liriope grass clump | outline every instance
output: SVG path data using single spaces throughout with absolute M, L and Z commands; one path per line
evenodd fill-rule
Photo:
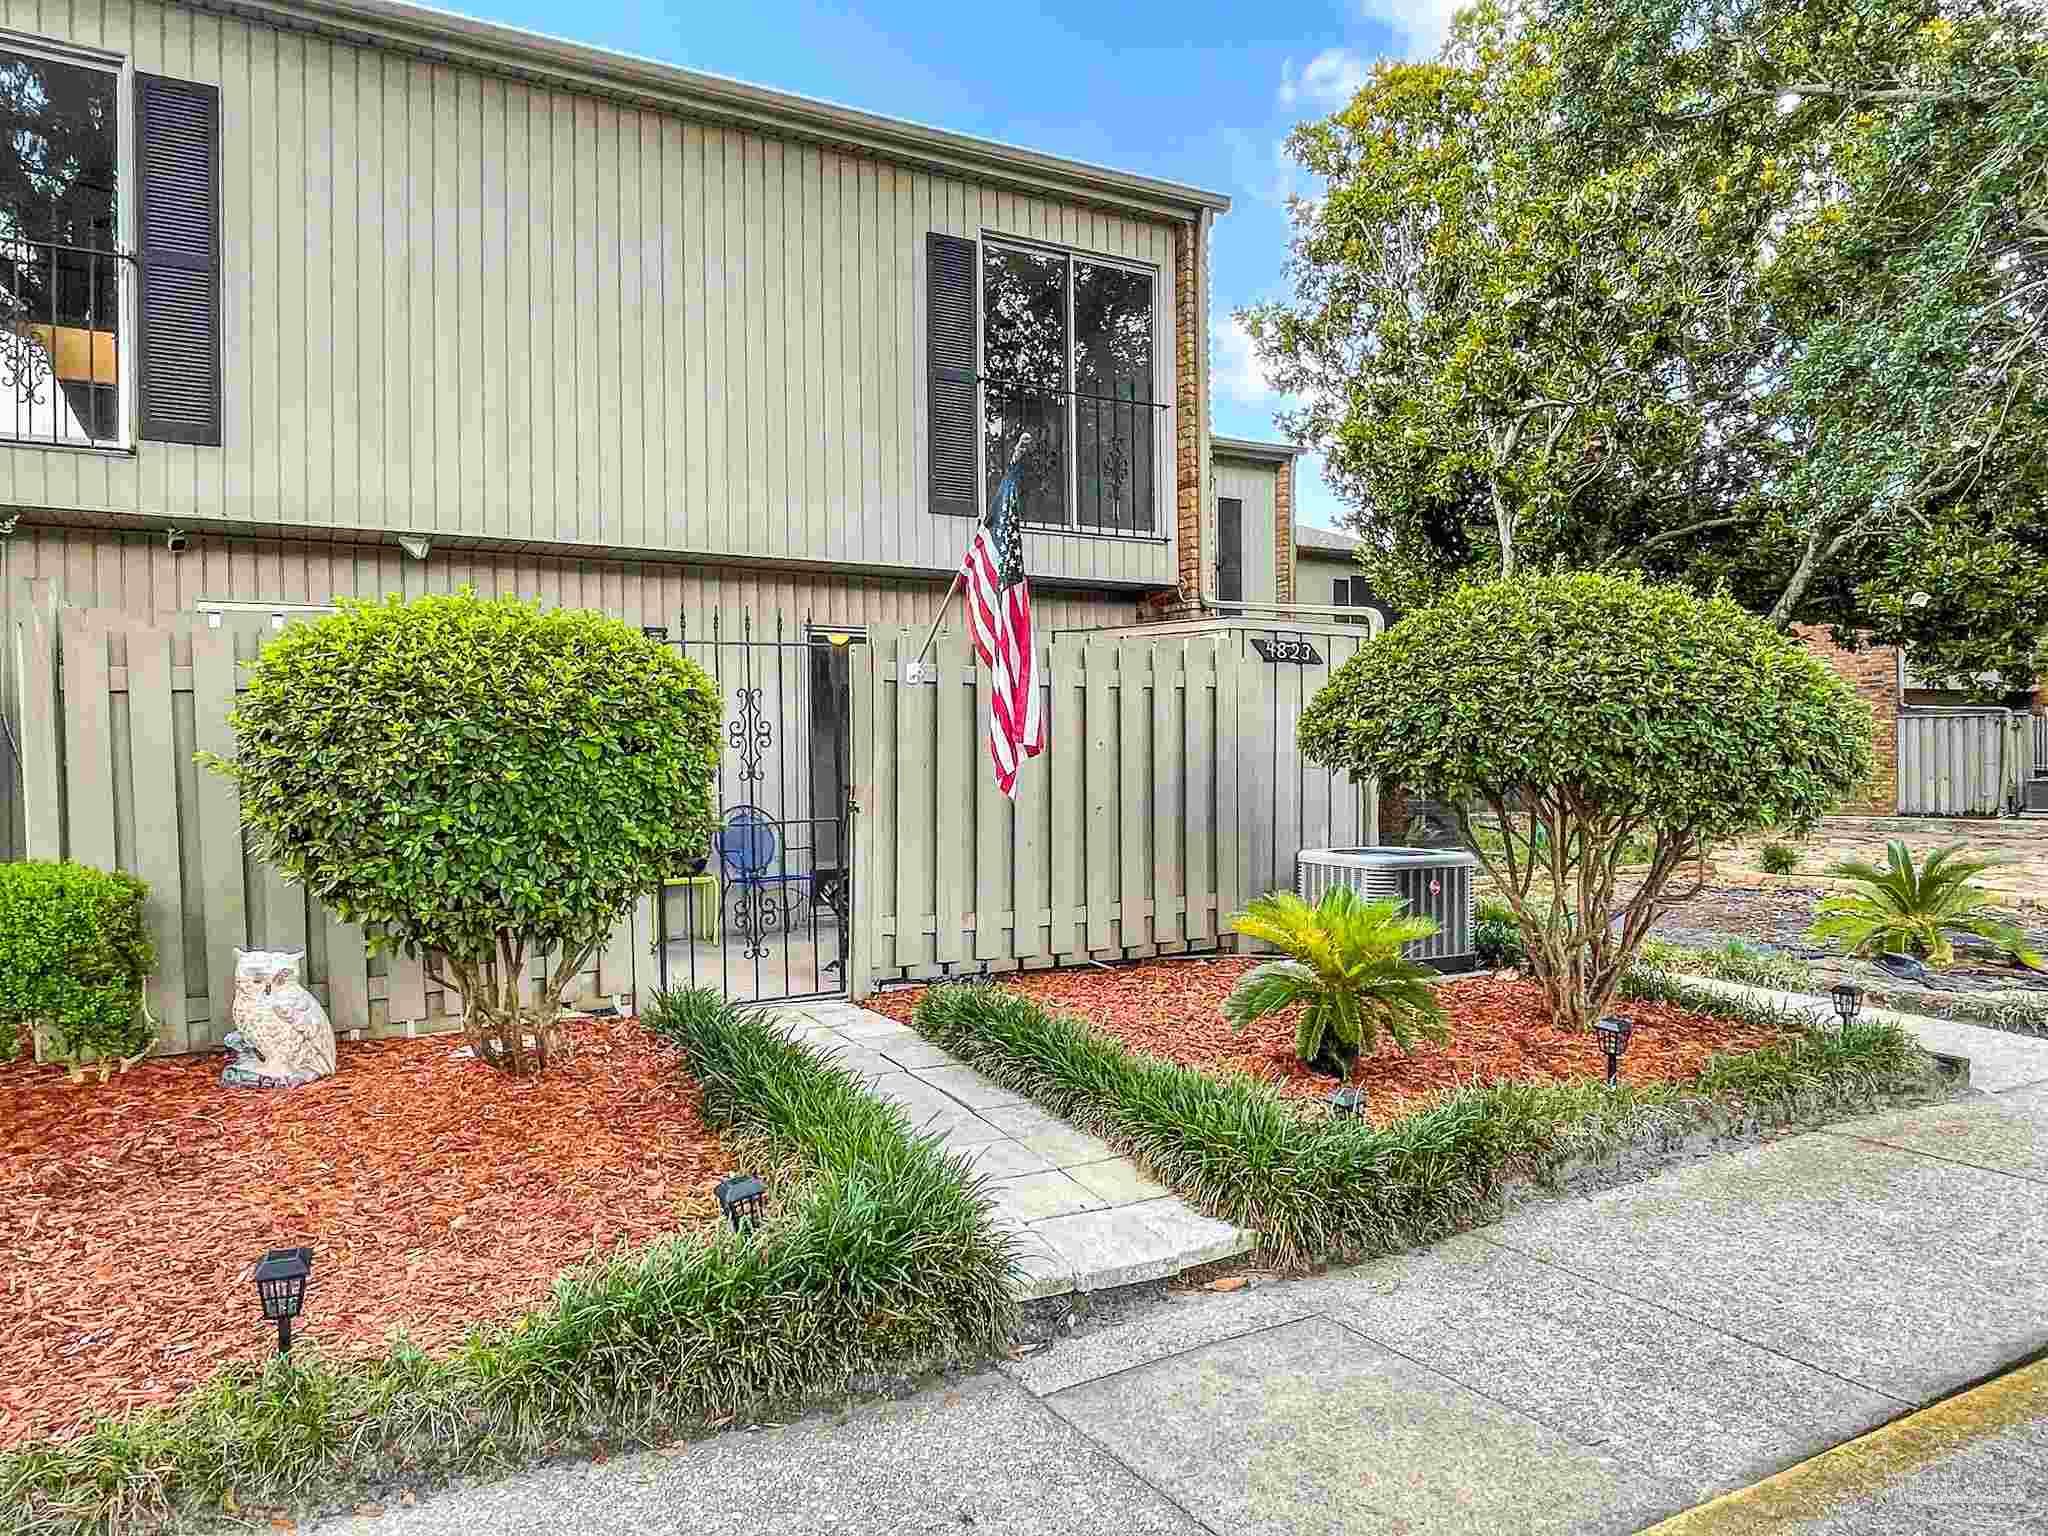
M 1787 1038 L 1764 1051 L 1715 1059 L 1695 1085 L 1499 1081 L 1468 1086 L 1384 1126 L 1320 1115 L 1249 1075 L 1209 1073 L 1135 1052 L 1077 1019 L 1000 988 L 939 985 L 927 991 L 914 1009 L 914 1027 L 988 1076 L 1109 1142 L 1211 1216 L 1256 1232 L 1267 1258 L 1283 1267 L 1368 1257 L 1416 1247 L 1489 1218 L 1510 1178 L 1550 1179 L 1561 1166 L 1702 1127 L 1774 1123 L 1853 1112 L 1888 1096 L 1939 1091 L 1931 1063 L 1896 1026 L 1872 1022 L 1841 1033 L 1806 1031 L 1803 1015 L 1744 999 L 1728 999 L 1654 970 L 1627 972 L 1620 993 L 1780 1026 Z
M 344 1502 L 352 1489 L 499 1470 L 553 1454 L 663 1442 L 750 1411 L 828 1396 L 862 1373 L 915 1371 L 943 1361 L 985 1359 L 1005 1343 L 1014 1319 L 1011 1240 L 994 1226 L 978 1180 L 934 1138 L 914 1134 L 902 1113 L 759 1014 L 745 1015 L 701 991 L 661 997 L 647 1022 L 684 1052 L 704 1092 L 705 1115 L 773 1173 L 778 1196 L 756 1231 L 687 1234 L 598 1261 L 560 1277 L 545 1305 L 516 1321 L 479 1327 L 448 1355 L 432 1357 L 401 1344 L 373 1360 L 332 1361 L 302 1342 L 289 1361 L 232 1369 L 171 1407 L 105 1420 L 80 1437 L 0 1454 L 0 1531 L 30 1533 L 138 1531 L 185 1513 Z

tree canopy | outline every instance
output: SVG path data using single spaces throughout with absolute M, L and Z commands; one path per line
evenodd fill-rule
M 1305 756 L 1327 767 L 1405 785 L 1453 804 L 1462 834 L 1518 916 L 1531 957 L 1561 1022 L 1589 1023 L 1656 917 L 1682 897 L 1675 880 L 1717 843 L 1764 828 L 1800 831 L 1864 785 L 1873 771 L 1871 712 L 1824 662 L 1724 596 L 1704 601 L 1678 585 L 1586 573 L 1521 577 L 1468 587 L 1405 618 L 1339 668 L 1301 716 L 1297 734 Z M 1641 880 L 1619 878 L 1623 852 L 1633 845 L 1651 849 Z M 1479 837 L 1467 804 L 1492 811 L 1499 841 Z
M 1751 612 L 1912 645 L 1919 672 L 1952 679 L 1995 668 L 2009 687 L 2030 686 L 2048 610 L 2048 20 L 2017 0 L 1647 0 L 1556 0 L 1514 12 L 1490 0 L 1462 14 L 1440 60 L 1381 65 L 1345 110 L 1297 128 L 1289 145 L 1323 190 L 1293 204 L 1292 297 L 1243 314 L 1272 380 L 1304 403 L 1282 423 L 1320 451 L 1360 530 L 1376 588 L 1404 606 L 1523 567 L 1634 569 L 1733 594 Z

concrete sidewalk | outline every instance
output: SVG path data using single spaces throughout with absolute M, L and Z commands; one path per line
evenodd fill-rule
M 1412 1254 L 1298 1282 L 1262 1281 L 1241 1292 L 1163 1297 L 1117 1325 L 1081 1331 L 1040 1354 L 914 1398 L 595 1466 L 556 1467 L 427 1499 L 415 1510 L 329 1523 L 329 1533 L 850 1532 L 1564 1533 L 1634 1531 L 1763 1478 L 2048 1346 L 2048 1086 L 2020 1086 L 1772 1142 L 1591 1196 L 1526 1207 L 1500 1225 Z M 1915 1472 L 1910 1488 L 1871 1488 L 1784 1531 L 1861 1530 L 1878 1508 L 1956 1499 L 1957 1518 L 1870 1529 L 2036 1530 L 2048 1493 L 2041 1426 L 2005 1424 Z M 2013 1077 L 2048 1085 L 2048 1044 L 1954 1025 Z

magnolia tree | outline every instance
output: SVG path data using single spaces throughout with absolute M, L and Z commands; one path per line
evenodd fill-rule
M 1839 677 L 1804 649 L 1727 598 L 1701 599 L 1682 588 L 1594 574 L 1527 577 L 1466 589 L 1403 620 L 1340 667 L 1300 719 L 1301 749 L 1317 763 L 1402 784 L 1457 807 L 1460 832 L 1514 911 L 1555 1023 L 1582 1028 L 1599 1016 L 1656 917 L 1697 891 L 1707 853 L 1717 843 L 1765 828 L 1797 833 L 1868 782 L 1873 768 L 1871 714 Z M 1475 802 L 1493 813 L 1501 835 L 1482 839 L 1470 815 Z M 1625 848 L 1649 846 L 1647 870 L 1623 874 Z
M 721 716 L 715 686 L 700 668 L 613 618 L 464 593 L 344 607 L 338 615 L 286 630 L 263 651 L 235 714 L 236 757 L 208 764 L 235 779 L 253 851 L 343 919 L 369 926 L 371 945 L 418 955 L 436 980 L 462 994 L 466 1037 L 482 1059 L 519 1074 L 539 1071 L 564 1050 L 559 999 L 619 919 L 710 843 Z M 520 984 L 535 958 L 547 965 L 544 985 L 530 1000 Z

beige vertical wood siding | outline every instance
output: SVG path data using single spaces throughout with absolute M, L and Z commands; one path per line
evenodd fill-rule
M 924 511 L 924 248 L 926 231 L 1021 236 L 1155 266 L 1160 399 L 1173 400 L 1172 227 L 1008 191 L 151 0 L 108 0 L 88 6 L 0 0 L 0 24 L 27 36 L 115 51 L 144 70 L 218 84 L 223 97 L 224 448 L 145 443 L 134 456 L 0 446 L 0 504 L 326 529 L 423 530 L 614 548 L 771 556 L 951 569 L 969 528 Z M 1032 534 L 1027 556 L 1034 574 L 1091 581 L 1172 585 L 1174 560 L 1166 543 Z M 1160 528 L 1171 529 L 1171 412 L 1159 432 Z
M 1296 601 L 1305 604 L 1330 604 L 1333 599 L 1333 580 L 1363 574 L 1355 559 L 1340 554 L 1296 551 Z
M 1270 603 L 1277 601 L 1275 561 L 1275 469 L 1271 463 L 1238 463 L 1219 456 L 1215 459 L 1214 474 L 1217 498 L 1238 498 L 1242 503 L 1243 571 L 1243 601 Z
M 482 592 L 535 598 L 551 605 L 595 608 L 636 624 L 679 624 L 682 613 L 749 612 L 765 623 L 778 613 L 793 622 L 849 625 L 930 625 L 945 583 L 774 569 L 691 566 L 666 562 L 560 558 L 434 551 L 426 562 L 414 562 L 393 546 L 324 541 L 236 539 L 201 534 L 183 554 L 171 554 L 160 535 L 24 526 L 1 544 L 11 579 L 49 578 L 62 602 L 76 607 L 114 609 L 155 623 L 193 615 L 204 601 L 325 605 L 337 597 L 413 596 L 471 586 Z M 1033 596 L 1040 631 L 1129 625 L 1137 615 L 1131 595 L 1039 589 Z M 957 598 L 946 616 L 949 628 L 960 623 Z

